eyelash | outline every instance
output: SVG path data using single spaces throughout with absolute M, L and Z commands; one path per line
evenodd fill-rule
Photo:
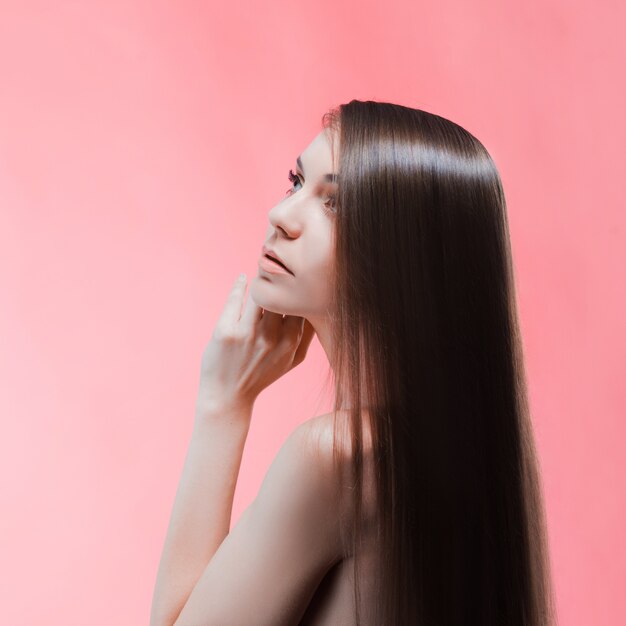
M 329 208 L 328 206 L 329 202 L 333 201 L 333 206 L 336 199 L 334 195 L 329 195 L 329 200 L 324 203 L 324 212 L 328 214 L 333 214 L 336 212 L 336 208 Z M 298 183 L 302 184 L 298 175 L 296 174 L 290 168 L 288 175 L 288 180 L 292 182 L 293 184 Z M 288 189 L 286 193 L 287 195 L 291 195 L 293 192 L 293 185 L 292 188 Z

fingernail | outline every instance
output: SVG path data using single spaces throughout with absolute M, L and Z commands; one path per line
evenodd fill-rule
M 238 278 L 239 281 L 241 282 L 245 282 L 246 278 L 246 274 L 245 273 L 241 273 Z

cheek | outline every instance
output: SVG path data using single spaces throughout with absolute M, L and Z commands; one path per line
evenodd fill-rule
M 323 271 L 334 266 L 335 249 L 334 248 L 335 244 L 333 239 L 334 231 L 325 223 L 316 234 L 314 245 L 308 246 L 310 253 L 311 265 L 314 265 L 318 270 Z
M 311 265 L 311 272 L 309 273 L 311 293 L 322 301 L 326 301 L 334 278 L 333 274 L 334 270 L 334 249 L 326 248 L 316 250 L 314 262 Z
M 329 271 L 334 267 L 334 250 L 326 241 L 325 244 L 318 247 L 311 255 L 311 262 L 310 267 L 317 278 L 325 280 Z

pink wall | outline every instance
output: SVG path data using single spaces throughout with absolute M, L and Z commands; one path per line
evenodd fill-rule
M 286 176 L 296 157 L 319 130 L 320 117 L 328 107 L 355 98 L 397 102 L 444 115 L 467 127 L 485 143 L 500 168 L 507 194 L 536 436 L 543 470 L 560 623 L 598 626 L 626 623 L 625 489 L 624 319 L 626 251 L 623 191 L 625 134 L 623 3 L 539 2 L 329 2 L 232 4 L 201 2 L 25 2 L 0 2 L 0 470 L 3 508 L 0 516 L 2 623 L 15 625 L 146 624 L 160 552 L 191 429 L 200 357 L 235 275 L 242 270 L 253 276 L 270 209 L 289 186 Z M 265 392 L 257 402 L 234 504 L 233 523 L 254 497 L 267 467 L 287 434 L 297 424 L 329 407 L 319 391 L 327 362 L 316 340 L 305 362 Z

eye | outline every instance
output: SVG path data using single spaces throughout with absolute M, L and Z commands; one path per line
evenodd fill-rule
M 288 179 L 294 184 L 298 183 L 301 184 L 299 177 L 290 169 L 288 175 Z M 286 195 L 291 195 L 294 191 L 293 187 L 286 191 Z
M 333 195 L 329 195 L 327 201 L 323 203 L 324 209 L 325 214 L 335 214 L 336 212 L 335 203 L 336 205 L 336 197 Z M 299 176 L 290 169 L 288 175 L 288 180 L 292 182 L 294 186 L 296 183 L 302 185 L 302 183 Z M 293 187 L 286 191 L 286 195 L 292 195 L 295 191 Z

